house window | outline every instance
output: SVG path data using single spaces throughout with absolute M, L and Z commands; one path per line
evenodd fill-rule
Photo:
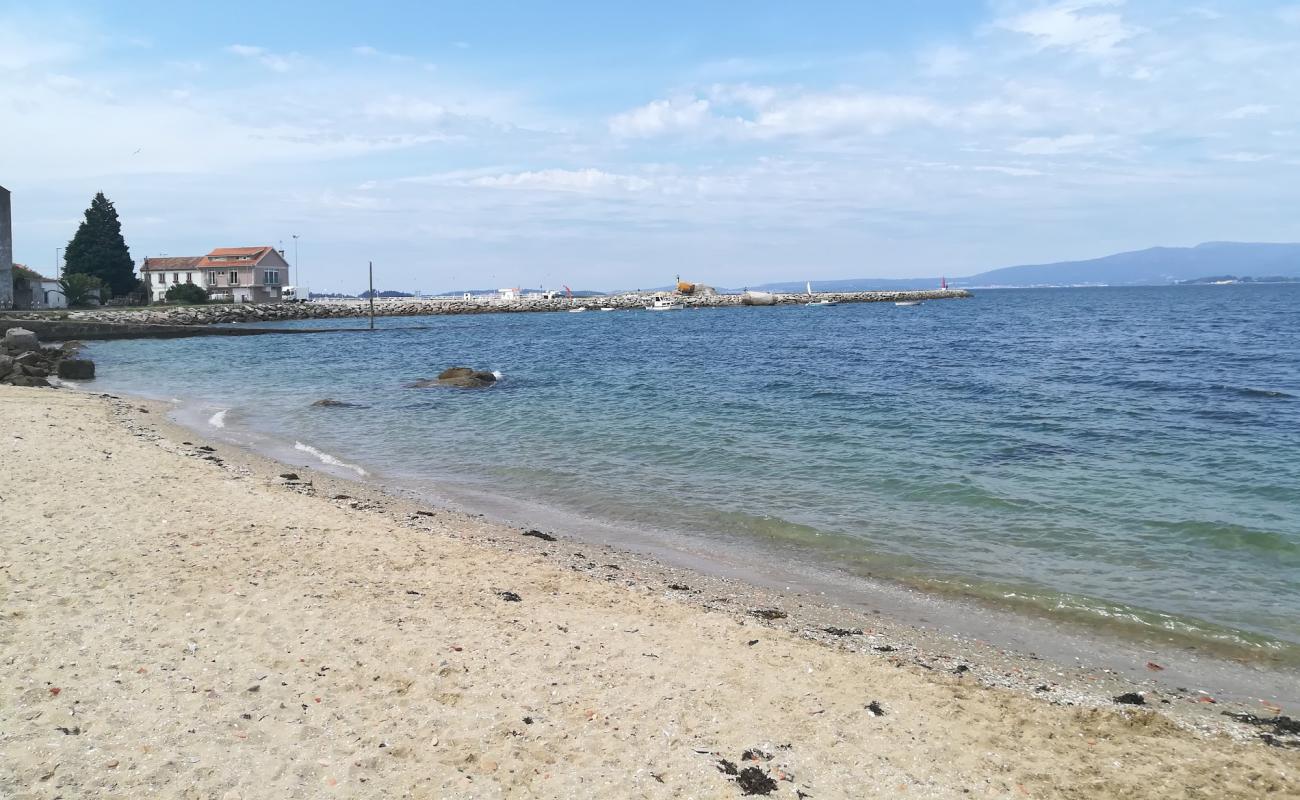
M 234 286 L 238 286 L 240 282 L 239 279 L 239 274 L 237 270 L 232 270 L 229 274 L 229 285 Z
M 208 271 L 206 274 L 206 281 L 208 286 L 216 286 L 218 282 L 218 273 L 215 271 Z
M 172 282 L 173 284 L 177 284 L 180 282 L 179 279 L 179 273 L 173 273 L 173 277 Z
M 193 284 L 193 273 L 187 272 L 186 275 L 186 284 Z
M 278 286 L 280 283 L 280 278 L 278 270 L 266 270 L 264 273 L 264 285 L 271 286 Z

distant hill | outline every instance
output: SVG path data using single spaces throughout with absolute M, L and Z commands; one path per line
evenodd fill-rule
M 1072 285 L 1087 284 L 1136 285 L 1167 284 L 1216 274 L 1300 276 L 1300 244 L 1210 242 L 1187 248 L 1158 247 L 1113 255 L 1091 260 L 1011 267 L 989 271 L 962 280 L 962 285 Z
M 1098 285 L 1162 285 L 1198 279 L 1217 274 L 1300 277 L 1300 244 L 1211 242 L 1188 248 L 1157 247 L 1086 260 L 1006 267 L 960 278 L 948 277 L 949 286 L 957 287 L 1008 287 Z M 936 287 L 940 280 L 937 276 L 908 279 L 859 279 L 813 282 L 814 291 L 859 291 Z M 782 292 L 803 291 L 804 281 L 767 284 L 753 288 Z

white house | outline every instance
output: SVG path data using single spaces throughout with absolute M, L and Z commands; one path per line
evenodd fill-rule
M 171 286 L 182 283 L 197 284 L 206 291 L 210 300 L 221 302 L 276 302 L 282 299 L 281 288 L 287 282 L 289 266 L 282 253 L 269 246 L 218 248 L 203 256 L 146 258 L 141 270 L 142 278 L 149 285 L 151 301 L 162 301 Z

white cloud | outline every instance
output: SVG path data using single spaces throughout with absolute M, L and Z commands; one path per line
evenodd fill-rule
M 1272 154 L 1243 151 L 1235 152 L 1225 153 L 1214 156 L 1215 160 L 1239 163 L 1254 163 L 1273 159 Z
M 256 62 L 276 72 L 289 72 L 292 68 L 292 63 L 289 57 L 278 55 L 262 47 L 239 44 L 234 44 L 225 48 L 228 52 Z
M 879 135 L 910 124 L 941 122 L 947 115 L 929 100 L 921 97 L 850 92 L 837 94 L 809 94 L 775 102 L 760 111 L 751 128 L 757 136 L 770 136 L 863 133 Z
M 1044 175 L 1045 173 L 1039 170 L 1021 167 L 998 166 L 990 165 L 979 165 L 971 168 L 973 170 L 979 172 L 987 172 L 1003 174 L 1015 177 L 1035 177 Z
M 7 13 L 0 7 L 0 73 L 21 71 L 64 63 L 85 56 L 91 48 L 92 38 L 76 20 L 66 19 L 49 20 L 41 19 L 36 25 L 27 17 Z
M 467 181 L 468 185 L 493 188 L 513 188 L 549 191 L 593 192 L 612 189 L 631 192 L 645 191 L 655 186 L 651 181 L 638 176 L 612 173 L 592 168 L 575 170 L 551 169 L 510 173 L 474 178 Z
M 710 117 L 710 102 L 702 99 L 682 99 L 678 100 L 657 100 L 633 110 L 616 115 L 609 121 L 609 129 L 616 136 L 630 138 L 651 137 L 699 128 Z
M 358 45 L 350 49 L 354 55 L 364 58 L 381 60 L 396 64 L 405 64 L 418 65 L 426 71 L 432 72 L 436 70 L 436 65 L 422 61 L 416 57 L 382 50 L 369 45 Z
M 1027 155 L 1058 155 L 1074 153 L 1090 149 L 1104 140 L 1094 134 L 1068 134 L 1057 137 L 1033 137 L 1027 138 L 1008 148 L 1012 152 Z
M 445 120 L 452 116 L 450 111 L 443 105 L 426 100 L 398 95 L 389 95 L 383 98 L 369 102 L 363 110 L 367 116 L 391 119 L 422 122 L 433 122 Z
M 1116 12 L 1097 10 L 1122 5 L 1123 0 L 1066 0 L 1049 6 L 1039 8 L 999 20 L 996 24 L 1003 29 L 1029 36 L 1034 39 L 1039 49 L 1053 48 L 1098 56 L 1109 54 L 1139 32 L 1125 23 L 1122 15 Z
M 968 67 L 971 61 L 971 54 L 966 50 L 948 45 L 943 45 L 931 49 L 921 54 L 919 60 L 923 74 L 932 77 L 952 77 L 963 73 Z
M 1223 115 L 1223 119 L 1236 120 L 1265 115 L 1271 113 L 1275 108 L 1274 106 L 1259 104 L 1248 104 L 1236 108 Z
M 710 135 L 734 138 L 767 139 L 782 137 L 836 137 L 855 134 L 880 135 L 912 124 L 940 124 L 951 115 L 925 97 L 854 91 L 816 93 L 780 91 L 772 87 L 734 86 L 715 85 L 710 91 L 710 99 L 693 97 L 658 100 L 614 117 L 610 122 L 610 129 L 617 137 L 640 138 L 696 131 Z M 714 113 L 725 109 L 734 110 L 734 114 Z

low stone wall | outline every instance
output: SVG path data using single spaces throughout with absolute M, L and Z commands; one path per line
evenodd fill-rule
M 191 326 L 229 323 L 268 322 L 305 319 L 365 317 L 371 312 L 368 301 L 314 301 L 306 303 L 247 304 L 129 309 L 102 309 L 62 312 L 57 316 L 62 325 L 105 323 L 145 326 Z M 578 307 L 611 307 L 624 310 L 642 310 L 651 300 L 645 296 L 620 295 L 604 297 L 520 301 L 498 304 L 479 303 L 455 299 L 385 299 L 375 301 L 375 315 L 380 316 L 413 316 L 457 314 L 555 312 Z M 849 303 L 953 299 L 971 297 L 966 289 L 831 293 L 817 293 L 815 299 Z M 690 308 L 741 306 L 741 294 L 675 298 Z M 35 321 L 56 319 L 47 314 L 9 313 L 0 322 L 12 320 Z M 802 304 L 810 299 L 804 293 L 775 294 L 777 304 Z M 82 338 L 105 338 L 87 332 Z M 165 335 L 159 330 L 153 335 Z

